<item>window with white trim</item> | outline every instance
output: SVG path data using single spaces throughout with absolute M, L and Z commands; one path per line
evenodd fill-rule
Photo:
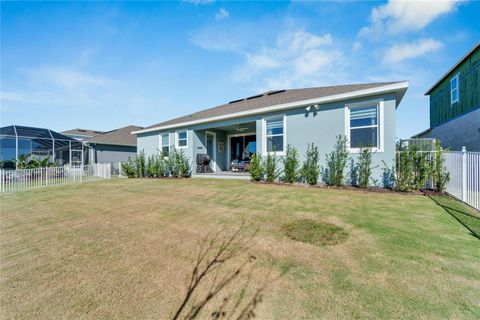
M 283 153 L 285 148 L 284 144 L 285 138 L 284 117 L 282 116 L 281 118 L 265 119 L 266 133 L 266 153 L 270 152 Z
M 170 144 L 169 133 L 164 133 L 166 134 L 162 134 L 160 138 L 161 145 L 160 146 L 161 155 L 165 157 L 168 157 L 169 155 Z
M 177 134 L 177 147 L 180 148 L 186 148 L 187 146 L 187 131 L 185 130 L 181 131 L 178 131 Z
M 355 149 L 371 147 L 369 148 L 380 148 L 379 115 L 379 109 L 377 104 L 359 107 L 349 107 L 349 138 L 350 148 Z
M 450 82 L 451 90 L 451 104 L 453 104 L 459 101 L 459 74 L 456 74 L 455 76 L 451 78 Z

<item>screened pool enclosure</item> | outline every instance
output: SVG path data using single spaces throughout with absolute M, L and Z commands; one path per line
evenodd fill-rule
M 27 162 L 33 159 L 42 160 L 46 159 L 58 166 L 69 165 L 76 166 L 84 164 L 84 160 L 87 156 L 82 142 L 48 129 L 13 125 L 0 128 L 0 159 L 1 167 L 5 169 L 16 169 L 19 159 Z

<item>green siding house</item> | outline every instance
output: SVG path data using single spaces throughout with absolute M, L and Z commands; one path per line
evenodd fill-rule
M 270 91 L 241 99 L 234 100 L 224 104 L 153 125 L 132 133 L 137 135 L 137 151 L 143 151 L 148 156 L 161 153 L 167 154 L 173 149 L 182 150 L 193 163 L 193 174 L 201 176 L 210 171 L 207 175 L 218 174 L 239 175 L 238 171 L 246 170 L 252 154 L 284 156 L 288 146 L 295 147 L 303 158 L 310 142 L 318 146 L 321 157 L 321 165 L 325 167 L 325 154 L 333 150 L 337 135 L 345 135 L 348 140 L 348 147 L 352 160 L 358 157 L 360 147 L 370 147 L 375 151 L 372 157 L 374 185 L 390 185 L 383 169 L 385 164 L 389 167 L 393 167 L 395 155 L 395 117 L 396 111 L 408 87 L 408 81 L 397 82 L 371 83 Z M 208 166 L 202 167 L 203 159 L 208 156 L 211 161 Z
M 470 151 L 480 151 L 480 42 L 472 49 L 438 80 L 426 93 L 430 98 L 430 128 L 414 136 L 414 138 L 435 138 L 441 140 L 443 146 L 458 151 L 464 146 Z

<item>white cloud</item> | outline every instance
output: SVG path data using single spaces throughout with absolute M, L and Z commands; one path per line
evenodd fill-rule
M 352 51 L 355 52 L 356 52 L 362 48 L 362 46 L 363 46 L 361 42 L 357 41 L 355 41 L 352 47 Z
M 221 8 L 220 9 L 216 14 L 216 19 L 218 20 L 222 20 L 228 17 L 229 15 L 229 11 L 225 10 L 227 9 Z
M 46 66 L 37 68 L 25 70 L 24 71 L 31 79 L 43 79 L 49 81 L 57 86 L 72 89 L 76 89 L 90 87 L 107 86 L 115 83 L 115 81 L 110 78 L 81 71 L 73 68 L 61 66 Z
M 398 33 L 408 31 L 417 31 L 422 29 L 429 24 L 442 15 L 454 11 L 461 1 L 457 0 L 427 0 L 419 1 L 391 0 L 386 4 L 373 8 L 370 17 L 371 25 L 363 28 L 360 32 L 361 35 L 368 35 L 382 33 L 386 31 L 390 33 Z
M 339 75 L 333 71 L 338 67 L 336 71 L 340 71 L 342 62 L 343 54 L 341 51 L 333 47 L 333 41 L 330 34 L 321 35 L 321 36 L 310 33 L 303 30 L 282 34 L 273 46 L 267 46 L 262 48 L 256 52 L 251 52 L 245 53 L 247 59 L 243 65 L 235 71 L 235 79 L 239 81 L 250 82 L 254 82 L 263 90 L 325 84 L 338 81 L 334 75 Z
M 395 44 L 388 48 L 384 58 L 384 62 L 391 63 L 396 63 L 408 59 L 416 58 L 424 55 L 431 52 L 441 49 L 443 46 L 442 42 L 432 39 L 421 39 L 417 41 L 412 43 Z

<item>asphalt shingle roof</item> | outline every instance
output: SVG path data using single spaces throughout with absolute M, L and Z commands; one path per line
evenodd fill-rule
M 104 133 L 101 131 L 86 129 L 76 128 L 77 129 L 73 129 L 61 132 L 62 134 L 71 135 L 77 135 L 89 137 L 92 137 L 96 135 Z
M 95 136 L 86 140 L 86 141 L 90 143 L 101 144 L 115 145 L 132 146 L 137 146 L 137 136 L 130 134 L 134 131 L 144 129 L 138 126 L 131 125 L 125 127 L 106 132 Z
M 246 98 L 232 101 L 230 103 L 224 104 L 211 108 L 199 111 L 194 113 L 152 125 L 145 128 L 146 129 L 178 124 L 191 121 L 200 120 L 212 117 L 226 115 L 239 112 L 249 111 L 257 109 L 281 104 L 294 102 L 346 93 L 383 86 L 400 82 L 383 82 L 381 83 L 373 83 L 346 85 L 307 88 L 270 91 L 261 94 Z

